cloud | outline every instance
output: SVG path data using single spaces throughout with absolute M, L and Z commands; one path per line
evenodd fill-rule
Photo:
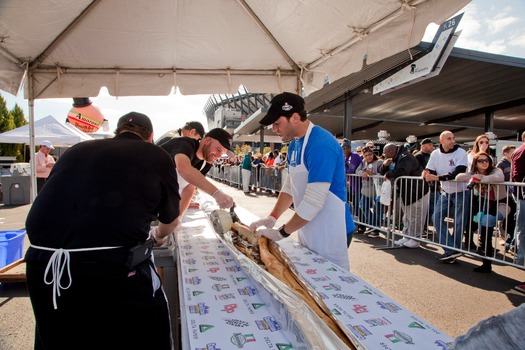
M 506 9 L 504 9 L 499 13 L 498 13 L 492 18 L 488 18 L 484 21 L 488 30 L 492 34 L 497 33 L 503 31 L 513 24 L 517 23 L 519 20 L 519 18 L 508 14 Z
M 514 37 L 512 37 L 509 41 L 509 45 L 521 47 L 525 48 L 525 33 L 520 34 L 522 35 L 518 35 Z

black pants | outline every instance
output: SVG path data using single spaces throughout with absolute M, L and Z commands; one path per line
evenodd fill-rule
M 37 182 L 37 194 L 39 193 L 41 189 L 44 185 L 47 179 L 48 178 L 42 178 L 38 177 L 36 178 Z
M 72 285 L 67 289 L 61 290 L 61 295 L 57 297 L 57 310 L 53 306 L 53 294 L 52 285 L 47 285 L 44 281 L 44 273 L 47 262 L 28 261 L 26 267 L 27 285 L 36 321 L 35 336 L 35 350 L 52 349 L 156 349 L 171 350 L 171 331 L 167 301 L 161 287 L 153 295 L 150 267 L 155 265 L 149 260 L 137 266 L 131 273 L 123 264 L 102 264 L 95 261 L 87 262 L 71 261 L 71 269 Z M 62 276 L 62 285 L 67 287 L 68 277 Z

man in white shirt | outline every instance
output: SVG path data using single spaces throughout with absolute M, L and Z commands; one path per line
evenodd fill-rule
M 47 140 L 43 140 L 40 144 L 39 150 L 35 155 L 36 172 L 37 188 L 37 193 L 39 193 L 41 189 L 44 185 L 55 163 L 54 158 L 48 153 L 54 148 L 51 142 Z
M 421 176 L 428 182 L 436 181 L 440 181 L 441 185 L 441 192 L 438 197 L 435 206 L 433 221 L 436 231 L 439 235 L 439 243 L 448 247 L 460 249 L 465 224 L 470 206 L 470 197 L 466 191 L 467 183 L 453 181 L 457 174 L 466 172 L 468 161 L 466 151 L 455 144 L 455 139 L 454 134 L 450 131 L 445 131 L 440 134 L 440 147 L 432 152 L 426 167 Z M 438 257 L 438 260 L 447 263 L 454 263 L 457 257 L 462 255 L 459 251 L 447 248 L 444 248 L 444 254 Z M 448 230 L 448 223 L 444 220 L 451 215 L 454 219 L 454 229 L 451 235 Z

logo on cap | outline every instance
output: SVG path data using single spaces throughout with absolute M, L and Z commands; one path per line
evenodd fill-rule
M 293 105 L 292 107 L 289 103 L 288 105 L 288 102 L 284 102 L 286 103 L 282 106 L 282 110 L 287 112 L 293 109 Z

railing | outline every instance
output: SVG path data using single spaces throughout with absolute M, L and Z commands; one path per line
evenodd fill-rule
M 258 189 L 262 191 L 272 191 L 279 192 L 281 188 L 283 176 L 286 176 L 286 169 L 282 168 L 268 167 L 254 168 L 251 170 L 250 187 Z M 242 188 L 242 175 L 241 166 L 233 165 L 234 166 L 226 165 L 217 166 L 215 165 L 209 170 L 207 175 L 218 181 L 225 182 L 234 187 L 238 188 Z
M 431 244 L 472 256 L 525 269 L 525 263 L 516 261 L 518 242 L 515 236 L 517 203 L 513 191 L 524 191 L 525 184 L 508 182 L 484 184 L 483 191 L 492 194 L 492 201 L 479 196 L 477 189 L 461 191 L 463 184 L 455 181 L 457 192 L 444 195 L 440 192 L 439 183 L 435 183 L 425 195 L 417 194 L 424 189 L 424 180 L 419 177 L 398 177 L 392 185 L 392 204 L 386 207 L 376 203 L 367 204 L 372 198 L 365 198 L 365 205 L 356 210 L 356 203 L 362 203 L 364 196 L 359 189 L 364 180 L 356 175 L 348 175 L 349 185 L 349 198 L 355 223 L 385 232 L 387 247 L 396 247 L 394 241 L 403 237 L 425 244 Z M 387 216 L 378 225 L 376 211 Z M 376 189 L 383 180 L 378 176 L 373 176 Z

